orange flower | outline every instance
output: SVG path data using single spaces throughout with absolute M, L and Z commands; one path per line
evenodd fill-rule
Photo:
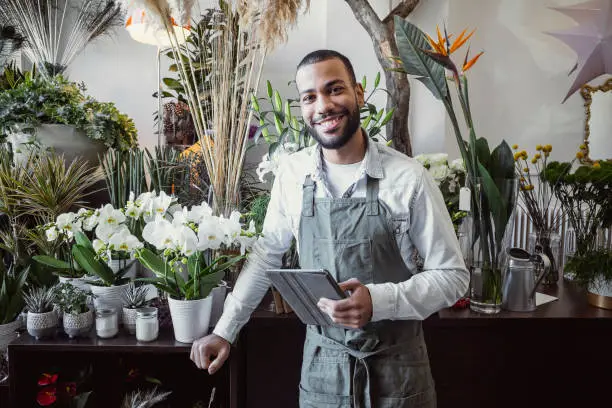
M 483 50 L 470 60 L 468 62 L 469 51 L 469 47 L 467 52 L 466 55 L 462 68 L 462 72 L 465 72 L 471 68 L 477 61 L 484 52 Z

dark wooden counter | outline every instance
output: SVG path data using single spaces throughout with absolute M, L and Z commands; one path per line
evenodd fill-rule
M 539 306 L 535 312 L 527 313 L 502 312 L 495 315 L 483 315 L 464 310 L 446 309 L 426 320 L 424 326 L 433 374 L 436 385 L 439 408 L 570 407 L 606 407 L 610 405 L 608 387 L 612 379 L 612 311 L 598 309 L 588 305 L 583 291 L 571 285 L 562 284 L 555 288 L 541 288 L 540 291 L 558 297 L 555 301 Z M 293 315 L 277 315 L 272 312 L 259 310 L 244 330 L 244 345 L 247 363 L 244 381 L 246 394 L 243 398 L 247 408 L 281 407 L 298 408 L 297 401 L 304 327 Z
M 158 340 L 148 343 L 139 343 L 134 337 L 121 334 L 112 339 L 101 339 L 96 337 L 94 331 L 89 337 L 71 340 L 60 332 L 55 339 L 36 340 L 25 333 L 9 346 L 11 407 L 18 408 L 35 406 L 37 387 L 36 383 L 42 371 L 58 368 L 61 372 L 90 365 L 94 368 L 91 384 L 94 390 L 92 397 L 94 407 L 118 407 L 125 392 L 134 388 L 133 382 L 139 379 L 129 378 L 129 370 L 136 369 L 142 377 L 147 376 L 161 380 L 162 386 L 174 391 L 169 398 L 173 406 L 182 407 L 192 407 L 197 400 L 208 406 L 211 392 L 215 387 L 215 406 L 232 408 L 238 406 L 230 395 L 240 395 L 238 391 L 229 389 L 237 383 L 231 376 L 231 362 L 213 376 L 196 368 L 189 358 L 191 345 L 176 342 L 172 332 L 168 330 L 161 330 Z

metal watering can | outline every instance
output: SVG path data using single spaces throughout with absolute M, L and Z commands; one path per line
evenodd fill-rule
M 502 286 L 502 308 L 509 311 L 522 312 L 530 312 L 536 309 L 535 295 L 537 287 L 547 274 L 549 273 L 551 264 L 549 259 L 546 255 L 540 254 L 532 254 L 520 248 L 511 248 L 507 250 L 507 258 L 505 264 Z M 543 264 L 544 270 L 537 279 L 536 277 L 536 269 L 539 264 Z

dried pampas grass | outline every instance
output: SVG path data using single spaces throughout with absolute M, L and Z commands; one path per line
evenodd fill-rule
M 310 0 L 262 0 L 250 2 L 251 12 L 254 15 L 259 15 L 259 34 L 268 50 L 272 50 L 277 44 L 287 42 L 287 37 L 288 29 L 295 26 L 299 12 L 303 6 L 306 12 L 310 6 Z

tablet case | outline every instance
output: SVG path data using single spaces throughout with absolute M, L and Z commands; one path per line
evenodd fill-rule
M 339 300 L 346 297 L 334 279 L 328 271 L 322 270 L 280 269 L 269 269 L 267 274 L 273 285 L 280 293 L 303 323 L 311 325 L 330 326 L 337 326 L 327 314 L 320 310 L 317 304 L 320 298 L 324 297 L 333 300 Z

